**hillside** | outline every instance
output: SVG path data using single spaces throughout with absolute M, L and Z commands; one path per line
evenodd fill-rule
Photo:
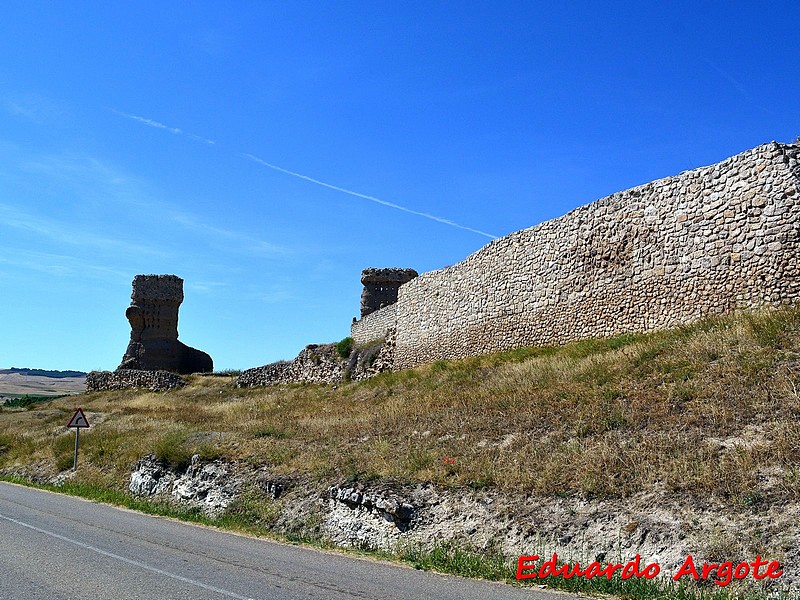
M 72 378 L 86 376 L 85 372 L 70 370 L 65 371 L 24 368 L 18 368 L 12 367 L 9 369 L 0 369 L 0 374 L 14 374 L 14 373 L 27 376 L 37 376 L 53 378 Z
M 85 391 L 85 385 L 86 373 L 72 370 L 66 371 L 20 368 L 12 367 L 8 369 L 0 369 L 0 397 L 15 398 L 22 396 L 53 396 L 79 393 Z
M 689 553 L 715 560 L 752 560 L 757 554 L 782 561 L 787 573 L 778 585 L 800 584 L 800 307 L 709 319 L 671 331 L 580 342 L 560 347 L 524 349 L 471 359 L 438 362 L 360 382 L 333 386 L 299 385 L 234 389 L 231 377 L 192 376 L 186 388 L 168 393 L 102 392 L 49 401 L 29 410 L 5 409 L 0 412 L 0 473 L 46 481 L 66 478 L 127 493 L 132 465 L 149 453 L 176 477 L 205 463 L 228 469 L 243 492 L 227 509 L 244 515 L 262 529 L 391 550 L 404 541 L 424 544 L 433 539 L 502 551 L 507 557 L 544 548 L 575 557 L 637 553 L 671 568 Z M 407 504 L 415 515 L 380 539 L 382 525 L 369 521 L 375 507 L 367 503 L 368 493 Z M 82 406 L 92 426 L 82 437 L 81 463 L 76 474 L 70 475 L 73 436 L 63 428 L 76 405 Z

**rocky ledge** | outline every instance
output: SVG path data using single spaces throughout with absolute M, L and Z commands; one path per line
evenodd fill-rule
M 675 493 L 657 490 L 622 499 L 595 499 L 584 497 L 547 497 L 511 495 L 498 490 L 444 490 L 429 484 L 403 484 L 387 481 L 321 483 L 306 477 L 270 474 L 269 468 L 215 461 L 205 463 L 195 456 L 184 472 L 175 472 L 149 456 L 137 462 L 131 475 L 130 490 L 134 495 L 156 497 L 202 509 L 209 515 L 220 515 L 244 495 L 265 505 L 273 516 L 268 528 L 275 532 L 321 539 L 340 546 L 396 552 L 405 547 L 428 549 L 451 543 L 468 549 L 500 551 L 511 559 L 521 555 L 538 554 L 549 557 L 553 552 L 572 561 L 624 562 L 639 554 L 647 563 L 658 563 L 664 576 L 675 573 L 690 553 L 699 562 L 752 561 L 757 554 L 781 562 L 785 575 L 769 583 L 771 590 L 800 591 L 800 502 L 770 506 L 755 511 L 717 501 L 702 504 Z

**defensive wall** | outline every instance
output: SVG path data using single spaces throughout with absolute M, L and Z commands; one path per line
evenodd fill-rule
M 351 328 L 351 336 L 354 340 L 356 344 L 365 344 L 375 340 L 385 338 L 389 330 L 397 326 L 397 304 L 392 304 L 371 313 L 352 323 Z
M 372 313 L 353 323 L 351 334 L 357 342 L 378 338 L 395 328 L 394 369 L 402 369 L 433 360 L 464 357 L 520 347 L 564 343 L 575 340 L 672 327 L 712 314 L 740 308 L 795 302 L 800 298 L 800 145 L 771 142 L 707 167 L 699 168 L 619 192 L 576 209 L 565 215 L 493 241 L 457 265 L 420 275 L 399 287 L 397 303 Z

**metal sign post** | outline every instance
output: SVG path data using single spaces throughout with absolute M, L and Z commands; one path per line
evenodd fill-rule
M 90 426 L 86 417 L 81 408 L 78 408 L 67 425 L 68 428 L 75 428 L 75 443 L 74 452 L 73 469 L 77 468 L 78 453 L 79 445 L 79 433 L 81 428 L 89 428 Z

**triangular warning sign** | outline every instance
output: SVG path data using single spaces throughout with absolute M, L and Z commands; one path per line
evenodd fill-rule
M 90 427 L 87 419 L 81 408 L 78 408 L 70 420 L 67 426 L 69 428 L 86 428 Z

